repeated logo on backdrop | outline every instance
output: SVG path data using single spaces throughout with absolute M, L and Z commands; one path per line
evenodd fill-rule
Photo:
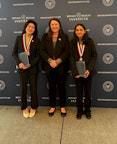
M 106 6 L 112 6 L 114 2 L 114 0 L 102 0 L 102 3 Z
M 24 24 L 27 20 L 32 19 L 36 21 L 38 25 L 39 29 L 39 34 L 40 40 L 44 32 L 48 32 L 48 23 L 51 18 L 56 17 L 62 22 L 63 30 L 68 34 L 70 41 L 73 35 L 74 26 L 78 23 L 83 23 L 86 27 L 89 34 L 94 40 L 96 47 L 98 55 L 98 59 L 96 67 L 97 72 L 93 80 L 92 98 L 93 106 L 112 107 L 117 107 L 117 81 L 117 39 L 116 41 L 117 35 L 117 28 L 115 19 L 117 18 L 117 10 L 116 12 L 117 5 L 117 1 L 113 0 L 99 0 L 101 1 L 93 0 L 94 1 L 88 0 L 66 0 L 62 1 L 58 0 L 45 0 L 41 1 L 35 0 L 36 1 L 31 0 L 28 2 L 25 0 L 23 2 L 14 0 L 6 5 L 4 0 L 1 0 L 0 5 L 0 66 L 0 104 L 6 104 L 10 103 L 14 105 L 19 105 L 21 101 L 20 92 L 20 87 L 18 75 L 16 67 L 16 63 L 12 57 L 12 52 L 13 48 L 17 35 L 21 35 Z M 39 76 L 38 83 L 38 87 L 39 105 L 49 105 L 48 88 L 48 83 L 46 77 L 45 71 L 40 71 Z M 67 105 L 74 106 L 76 102 L 75 84 L 69 69 L 68 76 L 66 85 L 67 91 Z M 30 94 L 28 91 L 27 95 L 27 99 L 30 105 Z M 6 99 L 4 98 L 9 97 Z
M 51 9 L 53 9 L 55 7 L 56 3 L 56 1 L 54 0 L 46 0 L 45 3 L 46 8 Z
M 111 64 L 114 60 L 114 56 L 110 53 L 105 53 L 103 56 L 103 62 L 106 64 Z
M 4 59 L 3 55 L 0 54 L 0 63 L 1 65 L 4 61 Z
M 67 15 L 67 17 L 69 21 L 85 21 L 89 20 L 89 19 L 91 16 L 91 14 L 84 14 L 83 12 L 83 14 L 80 12 L 75 13 L 77 14 Z
M 5 89 L 5 82 L 2 80 L 0 80 L 0 91 Z
M 113 26 L 109 24 L 108 24 L 104 26 L 103 29 L 103 33 L 107 36 L 109 36 L 113 34 L 114 30 Z
M 103 88 L 105 92 L 111 92 L 114 88 L 114 86 L 112 82 L 110 81 L 105 81 L 103 84 Z
M 2 30 L 0 28 L 0 37 L 2 37 Z
M 35 19 L 35 17 L 27 16 L 25 14 L 21 14 L 23 15 L 16 17 L 12 17 L 12 20 L 16 23 L 24 23 L 28 21 L 26 20 L 33 19 L 31 20 Z

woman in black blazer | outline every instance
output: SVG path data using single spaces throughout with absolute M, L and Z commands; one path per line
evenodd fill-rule
M 66 79 L 68 67 L 69 46 L 69 43 L 68 36 L 63 32 L 60 21 L 56 18 L 52 18 L 49 22 L 49 31 L 43 35 L 41 42 L 41 55 L 43 59 L 43 66 L 46 72 L 47 77 L 49 84 L 49 95 L 50 105 L 49 116 L 53 116 L 54 113 L 56 108 L 56 85 L 58 89 L 59 100 L 59 102 L 61 109 L 61 114 L 62 116 L 66 116 L 66 111 L 65 107 L 66 99 Z
M 83 93 L 85 97 L 84 102 L 84 103 L 86 118 L 90 119 L 91 117 L 91 109 L 90 111 L 91 103 L 91 86 L 92 78 L 95 72 L 95 67 L 97 58 L 97 54 L 95 46 L 93 40 L 90 38 L 89 37 L 85 27 L 81 24 L 77 24 L 74 29 L 74 36 L 72 40 L 71 39 L 70 50 L 70 56 L 71 70 L 72 74 L 75 79 L 76 88 L 77 100 L 77 110 L 78 108 L 77 117 L 79 119 L 81 119 L 83 112 Z M 82 77 L 80 76 L 76 66 L 76 61 L 83 63 L 85 63 L 86 71 L 85 69 L 84 76 Z M 83 91 L 83 87 L 84 89 L 84 94 Z
M 19 72 L 21 88 L 21 97 L 22 103 L 21 108 L 23 111 L 23 115 L 26 119 L 28 117 L 32 117 L 36 114 L 35 113 L 38 106 L 37 89 L 37 82 L 38 68 L 38 64 L 40 57 L 40 41 L 38 37 L 37 36 L 38 33 L 37 28 L 37 23 L 34 21 L 32 20 L 30 20 L 26 22 L 24 26 L 24 31 L 23 29 L 22 35 L 18 36 L 17 37 L 14 47 L 13 52 L 12 54 L 16 62 L 18 67 L 19 67 Z M 30 112 L 29 114 L 29 110 L 27 106 L 27 86 L 28 82 L 30 84 L 31 98 L 31 107 Z M 26 52 L 27 56 L 28 54 L 29 61 L 29 65 L 24 65 L 24 63 L 20 60 L 18 55 L 23 52 Z

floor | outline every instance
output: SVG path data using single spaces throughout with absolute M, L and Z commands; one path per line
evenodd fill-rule
M 35 116 L 36 117 L 30 118 L 24 118 L 21 111 L 19 106 L 0 106 L 0 144 L 117 144 L 117 108 L 99 108 L 93 107 L 92 110 L 92 117 L 90 120 L 86 119 L 85 115 L 84 114 L 81 120 L 76 119 L 76 112 L 77 112 L 75 107 L 67 107 L 67 115 L 65 118 L 61 117 L 59 108 L 58 107 L 53 117 L 49 117 L 48 114 L 48 107 L 39 107 Z

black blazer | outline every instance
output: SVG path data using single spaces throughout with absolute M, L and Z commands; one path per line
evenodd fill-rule
M 57 40 L 55 48 L 53 47 L 53 43 L 51 38 L 49 38 L 47 33 L 45 33 L 42 37 L 41 44 L 41 48 L 40 48 L 42 59 L 43 57 L 43 65 L 46 72 L 49 72 L 50 68 L 51 68 L 48 62 L 48 58 L 52 58 L 52 60 L 54 55 L 55 57 L 55 59 L 59 58 L 63 61 L 61 62 L 63 63 L 59 64 L 58 68 L 60 72 L 62 72 L 68 70 L 68 61 L 69 57 L 68 59 L 69 55 L 69 40 L 67 35 L 65 34 L 61 35 L 61 36 L 59 35 Z
M 40 59 L 40 42 L 39 38 L 33 38 L 31 43 L 30 46 L 30 53 L 29 60 L 31 67 L 29 69 L 31 73 L 37 73 L 38 71 L 38 63 Z M 12 55 L 16 61 L 16 62 L 18 66 L 21 62 L 18 56 L 19 53 L 24 52 L 24 49 L 22 39 L 22 34 L 20 37 L 19 35 L 16 39 L 16 40 L 12 54 Z M 25 70 L 19 70 L 23 72 Z
M 97 54 L 96 49 L 94 43 L 94 41 L 90 38 L 88 38 L 87 42 L 85 44 L 85 49 L 83 57 L 83 61 L 84 59 L 86 64 L 86 69 L 90 71 L 90 74 L 94 74 L 96 72 L 95 67 L 97 58 Z M 75 78 L 76 74 L 77 76 L 78 74 L 76 67 L 75 61 L 79 60 L 80 57 L 78 53 L 77 42 L 75 42 L 72 38 L 70 45 L 70 65 L 72 74 Z

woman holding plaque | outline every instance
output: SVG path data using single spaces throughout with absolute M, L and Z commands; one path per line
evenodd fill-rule
M 58 89 L 59 102 L 60 108 L 61 116 L 66 116 L 66 110 L 65 106 L 66 100 L 66 83 L 65 85 L 67 73 L 68 67 L 69 46 L 69 42 L 68 37 L 63 31 L 59 19 L 55 18 L 52 18 L 49 22 L 49 28 L 48 33 L 45 33 L 42 38 L 41 43 L 41 55 L 43 59 L 43 65 L 45 72 L 46 70 L 46 75 L 48 80 L 49 86 L 49 94 L 50 108 L 48 113 L 50 117 L 53 116 L 56 109 L 56 90 Z
M 74 29 L 74 35 L 70 45 L 70 62 L 72 75 L 75 79 L 76 88 L 77 100 L 77 118 L 80 119 L 82 118 L 82 115 L 85 111 L 86 118 L 89 119 L 91 118 L 91 108 L 90 110 L 91 104 L 91 85 L 93 76 L 96 71 L 95 68 L 97 58 L 97 54 L 95 46 L 93 40 L 89 37 L 85 27 L 83 24 L 77 24 Z M 83 104 L 83 93 L 84 95 L 84 107 Z M 82 109 L 85 108 L 85 110 Z
M 32 117 L 35 115 L 37 107 L 38 107 L 37 89 L 37 83 L 38 67 L 38 63 L 40 59 L 40 41 L 38 37 L 37 36 L 38 33 L 37 28 L 37 24 L 36 22 L 32 20 L 29 20 L 25 23 L 23 31 L 21 35 L 17 37 L 12 54 L 17 64 L 19 72 L 20 79 L 21 93 L 21 101 L 22 103 L 21 108 L 23 111 L 23 115 L 25 118 Z M 31 107 L 30 112 L 27 106 L 27 88 L 28 82 L 30 86 L 31 98 Z

